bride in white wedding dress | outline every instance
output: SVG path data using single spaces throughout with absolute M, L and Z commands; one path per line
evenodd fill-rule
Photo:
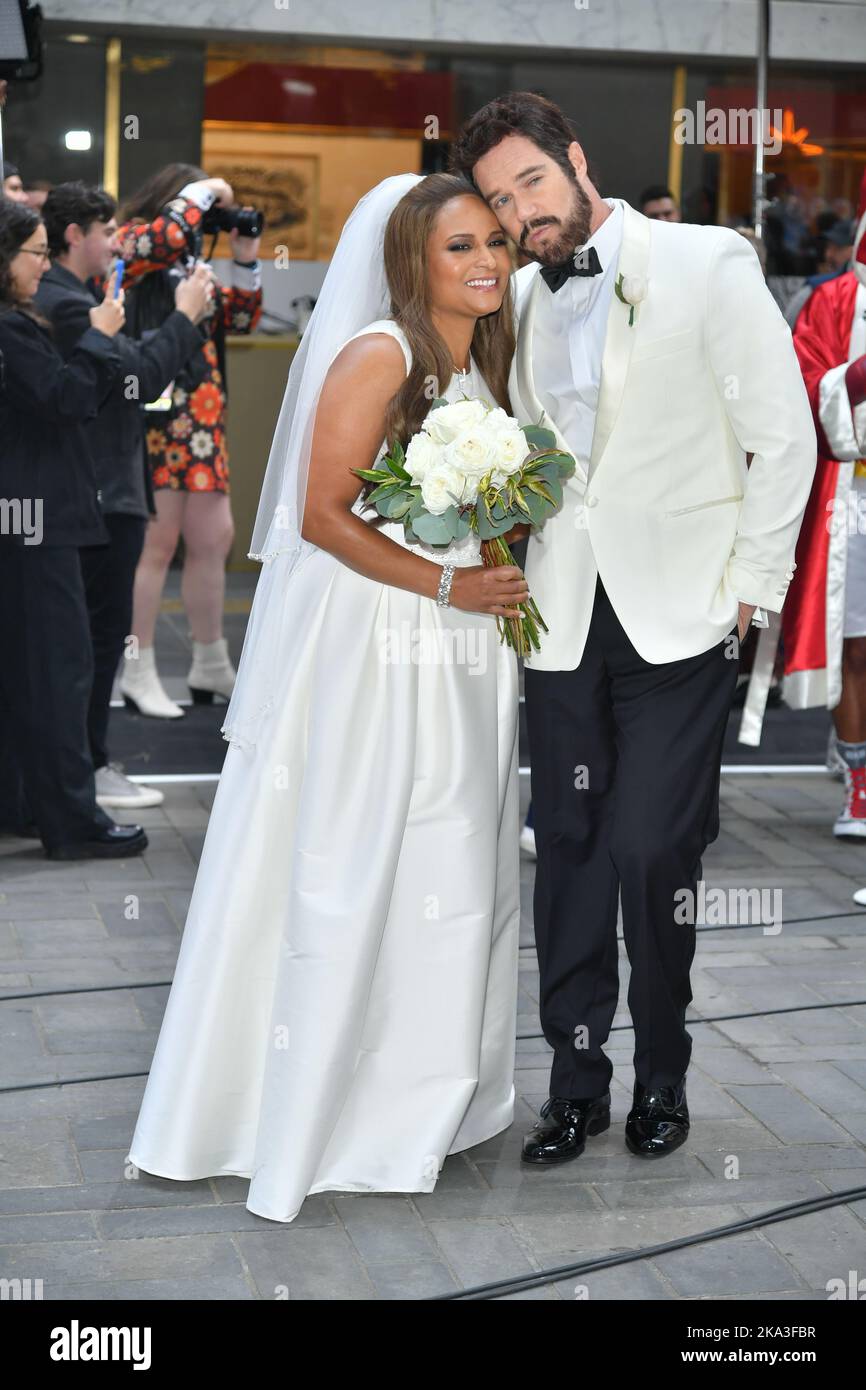
M 387 440 L 416 432 L 434 396 L 480 396 L 508 407 L 506 382 L 513 343 L 509 256 L 498 223 L 480 198 L 452 175 L 388 178 L 361 201 L 348 221 L 290 375 L 265 479 L 251 553 L 263 561 L 235 689 L 224 726 L 228 747 L 207 831 L 167 1007 L 128 1155 L 145 1172 L 182 1181 L 227 1174 L 250 1177 L 247 1209 L 278 1222 L 292 1222 L 308 1194 L 323 1192 L 430 1192 L 448 1155 L 478 1144 L 509 1126 L 513 1118 L 519 907 L 516 657 L 499 639 L 495 622 L 528 594 L 519 568 L 484 569 L 475 533 L 445 549 L 405 542 L 402 523 L 382 520 L 366 503 L 353 467 L 373 467 Z M 455 564 L 449 604 L 440 607 L 436 596 L 446 560 Z

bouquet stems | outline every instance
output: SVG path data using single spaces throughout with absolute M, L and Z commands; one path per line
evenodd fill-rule
M 497 616 L 496 621 L 500 637 L 522 657 L 528 654 L 532 648 L 540 650 L 538 626 L 546 633 L 548 629 L 531 595 L 527 601 L 517 604 L 523 616 L 504 618 Z M 487 567 L 516 564 L 507 542 L 501 537 L 481 541 L 481 555 L 483 563 Z

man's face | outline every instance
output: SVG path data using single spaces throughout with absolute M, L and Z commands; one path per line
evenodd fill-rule
M 645 216 L 654 220 L 662 220 L 670 222 L 677 222 L 681 220 L 680 211 L 675 201 L 669 197 L 652 199 L 645 203 L 642 210 Z
M 71 268 L 84 280 L 93 279 L 100 281 L 106 276 L 118 252 L 117 222 L 113 215 L 107 222 L 93 221 L 87 229 L 76 223 L 71 223 L 65 228 L 64 233 Z
M 558 265 L 589 239 L 593 206 L 580 181 L 585 176 L 586 162 L 579 144 L 575 141 L 569 148 L 569 157 L 575 172 L 573 179 L 549 156 L 527 137 L 515 134 L 506 137 L 475 164 L 473 171 L 475 182 L 503 229 L 528 257 L 545 265 Z
M 108 272 L 112 262 L 118 254 L 117 225 L 116 217 L 111 217 L 108 222 L 94 221 L 84 235 L 81 244 L 83 251 L 85 278 L 103 279 Z
M 853 255 L 853 244 L 843 247 L 828 242 L 826 245 L 824 258 L 829 267 L 835 270 L 843 269 L 847 267 Z
M 3 182 L 3 193 L 6 198 L 13 202 L 24 204 L 27 202 L 27 198 L 20 175 L 14 174 L 7 177 Z

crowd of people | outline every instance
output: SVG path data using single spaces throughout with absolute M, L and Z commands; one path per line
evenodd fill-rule
M 0 830 L 40 837 L 50 857 L 140 853 L 148 841 L 140 825 L 116 825 L 109 812 L 159 805 L 164 794 L 127 777 L 109 752 L 109 708 L 116 675 L 126 706 L 152 718 L 181 719 L 186 710 L 165 691 L 157 666 L 153 639 L 167 572 L 182 539 L 181 595 L 190 626 L 192 657 L 187 680 L 193 702 L 230 697 L 236 677 L 222 629 L 226 558 L 233 539 L 226 432 L 225 332 L 252 332 L 263 309 L 258 239 L 231 231 L 231 285 L 221 286 L 202 256 L 202 222 L 211 205 L 232 205 L 232 187 L 195 166 L 174 163 L 158 171 L 119 209 L 106 190 L 76 182 L 29 181 L 6 159 L 0 201 L 0 342 L 5 370 L 0 409 L 4 444 L 0 474 L 3 498 L 39 499 L 48 520 L 38 544 L 11 510 L 0 534 L 4 596 L 1 637 L 17 656 L 0 679 Z M 864 199 L 856 212 L 845 198 L 806 205 L 780 183 L 760 239 L 738 218 L 766 273 L 769 261 L 789 272 L 782 301 L 811 396 L 825 464 L 818 472 L 800 540 L 803 562 L 776 633 L 776 688 L 793 707 L 825 703 L 833 712 L 830 763 L 847 780 L 845 805 L 834 827 L 836 835 L 866 835 L 866 482 L 862 324 Z M 659 182 L 643 189 L 636 206 L 649 219 L 680 223 L 683 213 L 671 189 Z M 531 806 L 520 841 L 526 853 L 535 854 Z M 767 690 L 751 699 L 760 721 Z
M 193 641 L 188 683 L 194 701 L 230 696 L 235 676 L 222 630 L 225 560 L 233 539 L 226 432 L 225 333 L 249 333 L 260 318 L 262 301 L 258 238 L 231 231 L 231 284 L 222 287 L 202 255 L 202 223 L 210 206 L 234 204 L 231 186 L 194 166 L 173 164 L 159 171 L 119 210 L 107 191 L 75 181 L 35 190 L 26 187 L 16 166 L 4 161 L 0 221 L 0 353 L 2 357 L 0 491 L 6 507 L 0 539 L 0 638 L 6 655 L 0 674 L 0 832 L 39 837 L 50 858 L 112 857 L 143 852 L 148 839 L 141 825 L 116 823 L 110 812 L 158 805 L 163 792 L 132 781 L 108 754 L 109 708 L 118 665 L 125 702 L 147 716 L 178 719 L 186 712 L 164 690 L 154 659 L 154 630 L 168 567 L 183 537 L 181 591 Z

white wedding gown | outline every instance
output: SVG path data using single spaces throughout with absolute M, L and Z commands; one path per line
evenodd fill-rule
M 325 550 L 314 550 L 296 569 L 286 590 L 285 638 L 273 658 L 280 682 L 275 710 L 254 749 L 229 744 L 215 798 L 168 1001 L 129 1153 L 130 1160 L 146 1173 L 186 1181 L 227 1174 L 250 1177 L 247 1209 L 275 1221 L 291 1222 L 308 1194 L 323 1192 L 430 1192 L 447 1155 L 472 1147 L 505 1129 L 513 1120 L 519 905 L 517 741 L 518 683 L 515 653 L 500 643 L 494 616 L 462 611 L 359 575 Z M 438 563 L 480 564 L 478 536 L 472 534 L 448 548 L 410 547 Z M 491 396 L 473 365 L 473 379 L 460 391 L 454 378 L 445 394 Z M 409 352 L 402 330 L 388 319 L 361 330 L 391 332 Z M 402 523 L 386 522 L 384 532 L 405 546 Z M 353 509 L 371 519 L 360 496 Z

